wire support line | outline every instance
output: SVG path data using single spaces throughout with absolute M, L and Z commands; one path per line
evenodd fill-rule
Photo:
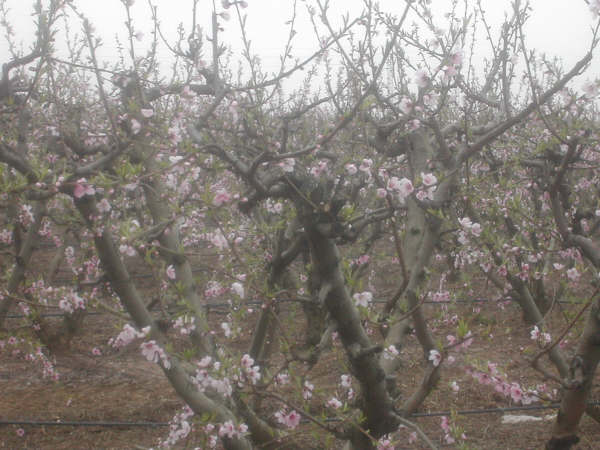
M 483 303 L 496 304 L 503 302 L 513 302 L 513 299 L 506 299 L 496 300 L 479 298 L 473 299 L 460 299 L 437 301 L 427 300 L 421 303 L 429 305 L 465 304 Z M 236 308 L 246 306 L 256 306 L 261 305 L 265 302 L 259 301 L 247 301 L 239 305 L 235 305 L 228 303 L 208 303 L 202 306 L 206 311 L 218 314 L 227 312 L 218 311 L 219 308 Z M 66 313 L 54 312 L 41 314 L 38 317 L 63 317 Z M 111 313 L 104 311 L 87 311 L 85 315 L 106 315 Z M 8 314 L 5 318 L 10 319 L 24 318 L 29 316 L 21 314 Z M 293 299 L 278 299 L 277 302 L 282 303 L 290 303 L 303 300 Z M 559 301 L 556 303 L 567 304 L 571 304 L 575 305 L 584 303 L 585 302 L 563 301 Z M 378 304 L 386 304 L 388 300 L 374 299 L 371 303 Z M 173 313 L 178 311 L 169 311 Z
M 163 427 L 170 425 L 166 422 L 148 422 L 108 421 L 56 421 L 34 420 L 0 420 L 0 426 L 7 425 L 49 426 L 93 427 Z M 493 414 L 511 412 L 558 409 L 561 403 L 553 403 L 544 405 L 529 405 L 499 408 L 486 408 L 452 411 L 446 411 L 415 413 L 411 414 L 409 418 L 421 418 L 447 416 L 454 414 L 465 415 L 488 414 Z M 340 418 L 334 417 L 325 419 L 326 422 L 337 422 L 342 420 Z M 592 401 L 587 403 L 588 406 L 600 406 L 600 401 Z
M 169 423 L 165 422 L 138 422 L 116 421 L 112 422 L 104 421 L 59 421 L 37 420 L 0 420 L 0 426 L 5 425 L 18 425 L 41 426 L 60 426 L 83 427 L 162 427 L 169 426 Z

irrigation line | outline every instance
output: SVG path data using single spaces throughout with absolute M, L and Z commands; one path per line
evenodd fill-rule
M 55 421 L 33 420 L 0 420 L 0 426 L 5 425 L 18 425 L 41 426 L 61 426 L 84 427 L 161 427 L 168 426 L 170 423 L 162 422 L 123 422 L 115 421 L 117 422 L 91 421 Z
M 0 426 L 5 425 L 53 426 L 92 427 L 162 427 L 169 426 L 169 423 L 163 422 L 134 422 L 116 421 L 112 422 L 102 421 L 54 421 L 32 420 L 0 420 Z M 464 415 L 487 414 L 493 414 L 509 412 L 539 410 L 558 409 L 561 403 L 554 403 L 549 405 L 531 405 L 500 408 L 488 408 L 465 410 L 416 413 L 412 414 L 408 417 L 417 418 L 447 416 L 454 414 Z M 587 405 L 594 406 L 600 406 L 600 401 L 587 402 Z M 329 418 L 324 421 L 331 422 L 336 422 L 342 420 L 338 418 Z
M 477 298 L 473 299 L 459 299 L 443 301 L 436 301 L 428 300 L 421 303 L 431 305 L 454 304 L 485 303 L 494 304 L 503 301 L 513 302 L 510 300 L 493 300 L 481 298 Z M 216 310 L 219 308 L 230 308 L 233 306 L 228 303 L 210 303 L 202 306 L 208 311 L 217 314 L 225 314 L 228 312 Z M 43 317 L 60 317 L 64 316 L 64 313 L 55 312 L 57 313 L 45 313 L 38 316 Z M 239 306 L 256 306 L 264 304 L 260 301 L 248 301 Z M 85 315 L 106 315 L 111 313 L 103 311 L 88 311 Z M 10 314 L 5 317 L 8 319 L 24 318 L 28 316 L 20 314 Z M 559 301 L 556 303 L 569 304 L 583 304 L 584 302 Z M 277 302 L 281 303 L 298 301 L 295 299 L 278 299 Z M 371 303 L 380 304 L 387 304 L 386 300 L 375 299 Z
M 461 415 L 491 414 L 508 412 L 525 411 L 540 410 L 557 409 L 560 407 L 560 403 L 554 403 L 547 405 L 533 405 L 519 406 L 500 408 L 488 408 L 453 411 L 448 411 L 424 413 L 414 413 L 409 416 L 411 417 L 427 417 L 450 416 L 454 413 Z M 586 404 L 590 406 L 600 406 L 600 401 L 593 401 Z

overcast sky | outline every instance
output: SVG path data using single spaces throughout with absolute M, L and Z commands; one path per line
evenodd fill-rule
M 528 45 L 550 56 L 556 55 L 563 59 L 567 68 L 584 55 L 589 45 L 594 20 L 584 0 L 531 0 L 533 11 L 526 29 Z M 260 56 L 265 70 L 275 71 L 287 38 L 288 26 L 284 23 L 291 19 L 293 0 L 247 0 L 249 7 L 243 11 L 248 14 L 247 31 L 254 52 Z M 125 9 L 119 0 L 73 0 L 79 9 L 89 18 L 105 42 L 100 56 L 114 62 L 118 57 L 115 35 L 124 36 Z M 151 0 L 157 7 L 162 27 L 168 37 L 174 40 L 178 24 L 183 23 L 188 33 L 190 29 L 192 0 Z M 32 24 L 32 0 L 4 0 L 10 10 L 8 17 L 17 33 L 17 40 L 27 48 L 31 42 Z M 298 0 L 298 23 L 293 55 L 297 57 L 308 55 L 316 49 L 314 35 L 305 10 L 305 1 Z M 148 44 L 152 27 L 147 0 L 136 0 L 132 8 L 135 29 L 144 33 L 142 40 L 136 43 L 140 51 Z M 487 13 L 491 24 L 497 28 L 501 22 L 505 11 L 510 9 L 512 0 L 481 0 Z M 230 8 L 231 19 L 227 22 L 220 20 L 224 29 L 223 40 L 230 45 L 235 54 L 241 48 L 235 8 Z M 351 16 L 360 13 L 364 0 L 330 0 L 332 19 L 340 16 L 348 10 Z M 199 0 L 200 23 L 208 34 L 213 1 L 209 0 Z M 400 16 L 405 3 L 400 0 L 378 0 L 383 10 Z M 440 24 L 451 0 L 432 0 L 432 11 Z M 574 83 L 578 88 L 586 78 L 594 78 L 600 71 L 597 57 L 589 74 Z M 0 38 L 0 64 L 8 59 L 4 38 Z M 72 32 L 80 31 L 82 24 L 71 20 Z M 169 60 L 168 53 L 160 55 L 166 70 Z M 64 48 L 59 35 L 56 45 L 59 51 Z M 218 11 L 223 11 L 220 0 L 215 0 Z M 306 0 L 310 4 L 315 0 Z

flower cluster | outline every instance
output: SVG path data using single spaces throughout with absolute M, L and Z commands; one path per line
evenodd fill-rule
M 389 178 L 387 184 L 386 183 L 387 190 L 396 193 L 400 201 L 403 202 L 414 190 L 414 188 L 411 181 L 406 178 L 398 178 L 393 176 Z
M 244 374 L 247 379 L 254 385 L 257 383 L 261 376 L 260 372 L 260 368 L 258 365 L 254 365 L 254 359 L 247 354 L 243 354 L 241 361 L 241 366 Z
M 247 431 L 248 429 L 247 425 L 241 423 L 237 428 L 232 421 L 226 421 L 219 427 L 218 434 L 221 438 L 226 437 L 230 439 L 242 437 Z
M 74 313 L 76 309 L 85 310 L 85 300 L 75 292 L 69 292 L 59 301 L 58 305 L 61 310 L 69 314 Z
M 152 362 L 157 363 L 161 362 L 165 369 L 170 369 L 171 363 L 165 351 L 157 344 L 155 340 L 151 340 L 149 341 L 143 342 L 140 346 L 142 354 L 148 361 Z
M 194 415 L 194 412 L 186 405 L 181 413 L 176 414 L 169 423 L 169 435 L 165 440 L 160 442 L 159 446 L 166 448 L 171 448 L 179 441 L 186 438 L 192 430 L 192 427 L 189 422 L 188 419 Z
M 530 333 L 531 339 L 534 340 L 538 341 L 545 345 L 550 343 L 552 340 L 551 336 L 549 333 L 541 332 L 538 326 L 534 326 Z
M 421 173 L 422 182 L 424 188 L 419 190 L 416 194 L 417 199 L 421 201 L 428 199 L 433 201 L 433 197 L 436 190 L 437 185 L 438 181 L 436 176 L 430 173 L 424 174 L 426 173 Z
M 291 429 L 295 428 L 299 425 L 301 417 L 299 413 L 294 410 L 288 412 L 284 409 L 282 409 L 273 414 L 279 423 Z
M 143 328 L 141 332 L 137 330 L 130 325 L 129 324 L 125 324 L 122 330 L 116 338 L 109 339 L 108 344 L 115 348 L 121 348 L 126 346 L 130 343 L 137 338 L 142 338 L 146 337 L 150 330 L 150 327 Z
M 174 328 L 179 329 L 181 335 L 190 335 L 196 328 L 195 317 L 190 317 L 186 315 L 181 316 L 175 320 L 173 324 Z
M 481 371 L 468 368 L 467 373 L 469 374 L 481 384 L 486 385 L 493 386 L 494 390 L 499 393 L 510 399 L 515 403 L 520 403 L 527 406 L 538 399 L 538 390 L 524 390 L 520 384 L 515 382 L 509 383 L 506 379 L 499 371 L 496 364 L 489 362 L 487 364 L 487 370 Z
M 197 364 L 198 367 L 192 380 L 201 392 L 211 389 L 224 396 L 225 397 L 230 397 L 233 391 L 233 388 L 230 379 L 222 373 L 222 367 L 220 362 L 214 361 L 209 355 L 200 360 Z

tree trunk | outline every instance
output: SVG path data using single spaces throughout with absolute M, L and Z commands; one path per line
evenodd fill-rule
M 577 430 L 579 422 L 586 409 L 586 405 L 592 386 L 596 369 L 600 360 L 600 297 L 594 301 L 588 314 L 585 329 L 576 353 L 571 362 L 569 370 L 568 388 L 564 392 L 560 408 L 553 428 L 552 437 L 546 445 L 546 450 L 568 450 L 579 441 Z

